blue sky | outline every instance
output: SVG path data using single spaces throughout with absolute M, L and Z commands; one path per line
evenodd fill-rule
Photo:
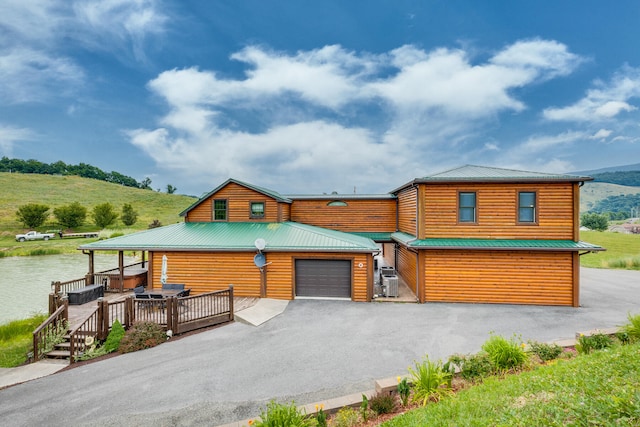
M 153 189 L 165 189 L 169 183 L 181 193 L 201 196 L 231 176 L 284 193 L 387 192 L 412 179 L 467 163 L 546 172 L 571 172 L 640 162 L 640 1 L 623 1 L 418 1 L 296 1 L 2 0 L 0 19 L 0 155 L 47 162 L 86 163 L 141 179 L 151 177 Z

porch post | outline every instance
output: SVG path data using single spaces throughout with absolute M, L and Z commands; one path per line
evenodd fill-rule
M 141 264 L 142 268 L 145 268 L 145 261 L 146 255 L 146 251 L 142 250 L 141 253 L 142 262 Z
M 123 292 L 124 278 L 124 251 L 118 251 L 119 274 L 120 285 L 119 288 L 120 292 Z
M 88 285 L 94 282 L 95 266 L 94 251 L 90 250 L 87 254 L 89 258 L 89 270 L 86 279 L 85 278 L 86 285 Z M 58 291 L 57 289 L 56 292 Z

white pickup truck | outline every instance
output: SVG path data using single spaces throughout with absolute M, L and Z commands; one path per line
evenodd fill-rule
M 56 236 L 52 233 L 40 233 L 36 231 L 30 231 L 25 234 L 19 234 L 15 236 L 16 241 L 23 242 L 27 240 L 48 240 L 55 237 L 53 236 Z

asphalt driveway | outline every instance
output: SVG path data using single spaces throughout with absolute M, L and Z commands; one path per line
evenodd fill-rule
M 58 425 L 158 426 L 189 425 L 218 425 L 258 415 L 264 404 L 273 398 L 302 404 L 370 389 L 375 379 L 403 374 L 412 361 L 428 353 L 431 358 L 446 358 L 449 354 L 476 352 L 492 331 L 507 336 L 516 333 L 527 339 L 546 341 L 573 337 L 576 331 L 617 326 L 625 323 L 627 313 L 640 313 L 640 271 L 582 269 L 582 308 L 473 304 L 429 304 L 357 303 L 340 301 L 297 300 L 291 302 L 283 314 L 258 327 L 236 323 L 167 343 L 155 348 L 125 355 L 80 367 L 9 388 L 0 391 L 0 419 L 5 426 Z

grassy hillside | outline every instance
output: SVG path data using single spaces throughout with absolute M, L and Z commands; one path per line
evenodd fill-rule
M 586 254 L 580 257 L 580 263 L 583 267 L 629 269 L 640 270 L 640 235 L 636 234 L 625 234 L 610 232 L 586 231 L 580 231 L 580 239 L 584 241 L 604 247 L 606 251 L 602 252 Z
M 180 195 L 173 195 L 123 186 L 92 179 L 82 178 L 75 176 L 62 176 L 10 173 L 0 173 L 0 186 L 3 190 L 0 194 L 0 253 L 21 254 L 26 247 L 31 251 L 42 248 L 49 249 L 60 247 L 64 253 L 67 248 L 76 248 L 79 240 L 40 242 L 30 242 L 18 243 L 14 241 L 15 234 L 26 231 L 16 217 L 16 212 L 19 206 L 30 203 L 41 203 L 49 206 L 51 214 L 49 220 L 41 229 L 57 228 L 53 214 L 53 209 L 76 201 L 88 209 L 86 224 L 74 231 L 92 231 L 97 230 L 90 217 L 91 211 L 95 205 L 107 202 L 111 203 L 117 212 L 121 212 L 123 204 L 130 203 L 139 214 L 137 223 L 127 228 L 118 220 L 108 232 L 130 232 L 144 229 L 156 218 L 164 225 L 182 221 L 178 214 L 197 199 Z
M 631 194 L 640 194 L 640 187 L 635 187 L 599 182 L 588 182 L 581 188 L 580 195 L 580 211 L 583 213 L 589 211 L 594 206 L 597 201 L 604 199 L 610 196 L 617 196 Z

